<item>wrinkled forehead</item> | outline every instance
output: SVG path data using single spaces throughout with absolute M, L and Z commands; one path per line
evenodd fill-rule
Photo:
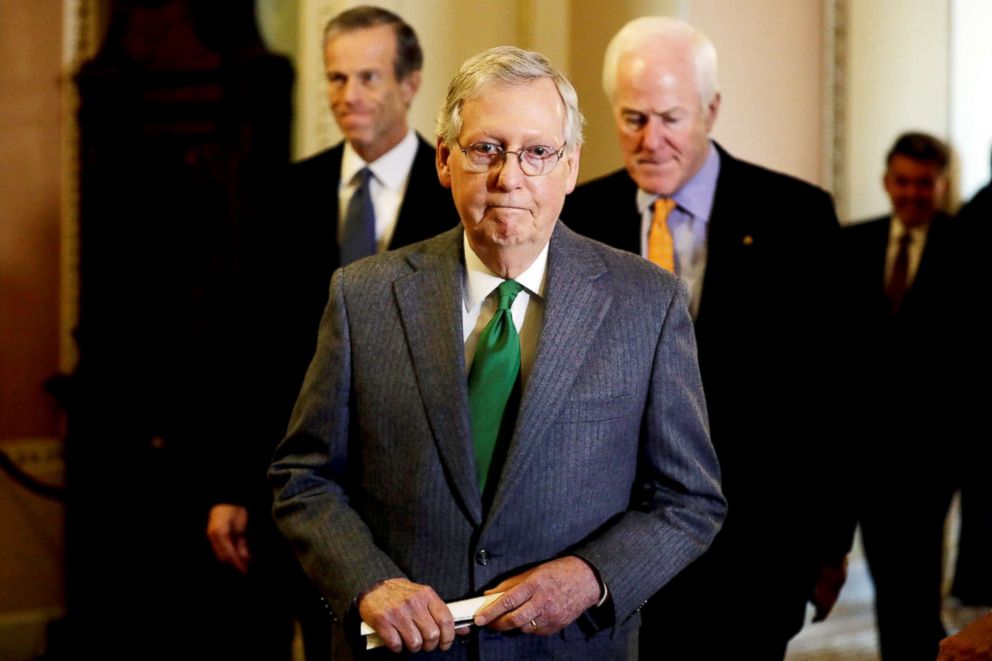
M 459 109 L 462 121 L 462 132 L 479 128 L 473 125 L 505 125 L 507 130 L 529 128 L 515 122 L 509 115 L 516 117 L 524 113 L 542 121 L 542 128 L 555 127 L 564 132 L 566 119 L 565 106 L 552 80 L 546 77 L 517 82 L 508 82 L 500 80 L 489 81 L 480 85 L 461 101 Z

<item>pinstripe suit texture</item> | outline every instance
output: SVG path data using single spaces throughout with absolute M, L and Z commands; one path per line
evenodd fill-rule
M 543 326 L 533 370 L 525 386 L 517 422 L 491 506 L 484 510 L 474 474 L 460 310 L 464 272 L 461 228 L 409 247 L 354 263 L 334 274 L 317 348 L 285 438 L 277 450 L 270 470 L 277 523 L 354 642 L 355 598 L 377 581 L 399 576 L 432 586 L 444 601 L 470 597 L 534 565 L 570 553 L 594 565 L 610 590 L 610 602 L 551 637 L 476 631 L 443 655 L 447 658 L 622 658 L 635 651 L 640 607 L 646 599 L 706 549 L 725 515 L 716 458 L 709 440 L 704 401 L 684 288 L 670 275 L 639 258 L 576 235 L 559 223 L 551 236 Z M 347 658 L 355 651 L 341 644 L 335 658 Z

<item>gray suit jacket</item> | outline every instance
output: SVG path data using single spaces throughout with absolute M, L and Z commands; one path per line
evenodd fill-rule
M 491 507 L 485 512 L 474 475 L 461 323 L 463 260 L 461 228 L 411 246 L 357 262 L 335 273 L 314 356 L 285 438 L 277 450 L 269 473 L 276 493 L 275 518 L 336 614 L 347 615 L 361 592 L 380 580 L 400 576 L 432 586 L 445 601 L 474 596 L 512 574 L 561 555 L 576 554 L 593 565 L 610 590 L 610 616 L 578 621 L 555 637 L 480 634 L 475 640 L 483 658 L 547 657 L 608 658 L 625 649 L 640 618 L 633 616 L 646 599 L 706 549 L 722 522 L 726 506 L 719 487 L 718 465 L 708 437 L 706 415 L 685 291 L 675 278 L 643 260 L 577 235 L 559 223 L 550 242 L 544 321 L 535 362 L 523 394 L 518 419 Z

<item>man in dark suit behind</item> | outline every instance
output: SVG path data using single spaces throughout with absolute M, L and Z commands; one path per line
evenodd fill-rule
M 973 352 L 961 377 L 963 383 L 980 384 L 967 390 L 963 398 L 963 412 L 970 421 L 968 428 L 978 431 L 984 428 L 984 409 L 992 394 L 986 376 L 992 369 L 992 357 L 988 341 L 992 333 L 984 306 L 975 303 L 984 299 L 992 284 L 992 274 L 987 267 L 988 248 L 992 243 L 992 182 L 988 182 L 958 212 L 955 219 L 957 242 L 962 248 L 958 257 L 964 271 L 959 277 L 966 290 L 961 294 L 962 306 L 958 311 L 964 318 L 960 324 Z M 992 447 L 985 434 L 967 434 L 960 497 L 961 517 L 954 580 L 950 592 L 961 604 L 971 606 L 992 606 L 992 563 L 987 561 L 992 555 L 992 489 L 986 467 L 992 464 Z
M 443 183 L 450 186 L 463 226 L 422 243 L 350 264 L 334 274 L 317 346 L 288 431 L 270 466 L 277 522 L 336 615 L 335 658 L 355 658 L 359 616 L 373 627 L 390 649 L 452 659 L 619 659 L 635 653 L 641 603 L 707 547 L 725 513 L 714 454 L 709 441 L 685 289 L 669 274 L 637 258 L 576 235 L 557 221 L 566 194 L 576 184 L 582 120 L 573 86 L 539 54 L 507 46 L 490 49 L 465 62 L 451 83 L 438 120 L 437 169 Z M 503 593 L 475 616 L 474 628 L 455 644 L 455 626 L 446 603 L 487 592 Z
M 875 584 L 877 623 L 882 657 L 887 660 L 934 659 L 940 640 L 945 634 L 940 618 L 944 522 L 957 481 L 955 464 L 962 450 L 960 370 L 967 335 L 962 328 L 958 292 L 969 285 L 953 275 L 958 268 L 954 225 L 938 208 L 946 190 L 947 147 L 937 139 L 921 132 L 900 135 L 887 155 L 883 183 L 892 205 L 891 213 L 844 228 L 844 267 L 848 275 L 856 362 L 850 376 L 859 408 L 859 462 L 862 466 L 859 516 L 866 558 Z
M 261 226 L 245 230 L 245 285 L 238 333 L 245 341 L 234 360 L 240 385 L 231 408 L 230 443 L 223 443 L 222 467 L 214 484 L 207 533 L 217 558 L 258 584 L 260 623 L 240 622 L 251 633 L 276 629 L 284 654 L 290 650 L 279 617 L 296 607 L 303 619 L 308 656 L 325 658 L 330 624 L 307 606 L 312 601 L 319 605 L 273 527 L 270 514 L 271 496 L 263 477 L 274 447 L 283 434 L 313 348 L 332 272 L 345 262 L 428 238 L 458 224 L 450 194 L 439 183 L 434 164 L 434 149 L 407 126 L 407 111 L 420 85 L 423 56 L 415 32 L 397 15 L 376 7 L 355 7 L 331 19 L 324 31 L 324 56 L 330 108 L 345 141 L 289 168 L 285 181 L 274 187 L 271 203 Z M 300 586 L 295 596 L 284 596 L 296 577 Z
M 839 229 L 829 194 L 806 183 L 738 160 L 708 138 L 720 105 L 716 76 L 716 51 L 707 38 L 689 25 L 671 18 L 645 17 L 632 21 L 615 36 L 604 56 L 604 86 L 613 107 L 626 168 L 578 187 L 567 201 L 562 220 L 577 232 L 645 257 L 675 271 L 689 287 L 713 442 L 720 461 L 729 516 L 709 551 L 661 591 L 645 609 L 641 648 L 642 658 L 737 658 L 743 649 L 751 659 L 783 658 L 788 640 L 802 627 L 807 600 L 813 600 L 822 618 L 828 612 L 843 581 L 845 556 L 853 529 L 852 516 L 840 502 L 842 450 L 830 428 L 838 412 L 834 402 L 837 305 L 831 281 Z

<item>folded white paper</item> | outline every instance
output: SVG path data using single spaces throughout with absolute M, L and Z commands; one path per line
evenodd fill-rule
M 476 614 L 501 596 L 503 592 L 447 603 L 449 609 L 455 622 L 456 628 L 472 624 Z M 361 635 L 366 636 L 366 650 L 373 649 L 384 645 L 382 640 L 371 626 L 362 620 L 360 628 Z

